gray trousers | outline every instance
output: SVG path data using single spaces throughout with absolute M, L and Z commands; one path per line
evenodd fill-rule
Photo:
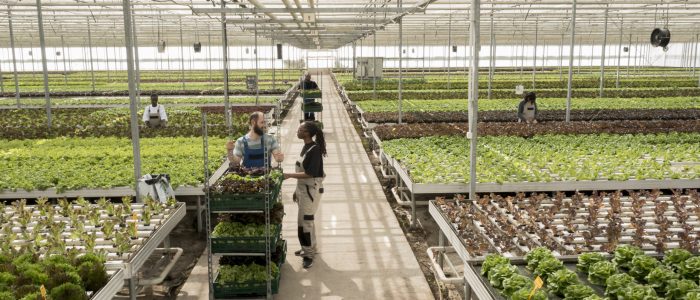
M 308 179 L 299 179 L 297 185 L 295 192 L 299 207 L 298 214 L 298 236 L 302 249 L 304 257 L 314 258 L 317 244 L 315 228 L 315 215 L 319 205 L 323 191 L 322 182 L 324 178 L 310 178 Z

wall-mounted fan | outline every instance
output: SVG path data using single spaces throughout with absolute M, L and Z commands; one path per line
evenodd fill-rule
M 196 53 L 200 53 L 201 51 L 201 42 L 197 42 L 193 44 L 194 52 Z
M 160 53 L 164 53 L 165 51 L 166 46 L 166 42 L 164 40 L 160 40 L 158 43 L 157 48 L 158 48 L 158 52 Z
M 668 45 L 670 41 L 671 37 L 671 34 L 668 28 L 656 28 L 652 31 L 650 39 L 651 44 L 655 47 L 663 47 L 664 51 L 668 51 Z

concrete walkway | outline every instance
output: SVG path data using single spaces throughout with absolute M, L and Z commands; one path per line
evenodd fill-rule
M 324 75 L 320 80 L 314 76 L 323 90 L 324 111 L 321 116 L 326 137 L 328 156 L 324 160 L 324 167 L 327 177 L 324 183 L 325 190 L 316 219 L 319 252 L 312 268 L 306 270 L 301 267 L 301 259 L 292 253 L 300 248 L 297 236 L 297 206 L 290 200 L 296 184 L 295 180 L 285 181 L 283 188 L 283 201 L 286 213 L 283 226 L 283 238 L 288 241 L 287 263 L 282 267 L 282 277 L 279 292 L 274 299 L 433 299 L 431 291 L 414 255 L 384 194 L 360 140 L 341 101 L 334 88 L 329 75 Z M 286 171 L 292 171 L 304 142 L 295 137 L 301 116 L 299 100 L 282 123 L 281 131 L 283 151 L 286 156 L 283 166 Z M 198 263 L 178 299 L 206 299 L 207 294 L 206 255 Z

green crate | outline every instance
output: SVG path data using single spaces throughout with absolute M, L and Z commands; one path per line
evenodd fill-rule
M 286 257 L 288 249 L 288 245 L 286 240 L 280 239 L 282 240 L 280 240 L 283 246 L 282 249 L 282 253 L 280 257 L 280 262 L 279 260 L 278 265 L 281 269 L 281 267 L 286 261 Z
M 323 106 L 319 105 L 310 105 L 302 104 L 302 108 L 303 112 L 307 113 L 310 112 L 322 112 L 323 110 Z
M 240 297 L 251 296 L 253 297 L 266 295 L 267 291 L 267 281 L 257 282 L 253 281 L 244 283 L 238 283 L 222 284 L 218 283 L 218 277 L 213 284 L 214 290 L 214 297 L 223 299 Z M 272 293 L 277 294 L 279 290 L 279 284 L 281 275 L 281 271 L 272 281 Z
M 306 90 L 301 93 L 302 98 L 322 98 L 322 92 L 319 90 Z
M 223 237 L 211 238 L 212 253 L 264 253 L 266 249 L 266 240 L 265 236 L 261 236 L 257 237 Z M 271 231 L 270 246 L 272 250 L 276 249 L 278 241 L 280 241 L 281 225 L 279 224 L 273 224 L 271 227 Z
M 212 212 L 223 211 L 240 211 L 263 210 L 265 209 L 265 203 L 266 195 L 263 193 L 259 193 L 255 194 L 212 194 L 210 197 L 210 207 Z M 271 190 L 271 200 L 270 207 L 279 200 L 279 197 L 282 184 L 280 179 Z

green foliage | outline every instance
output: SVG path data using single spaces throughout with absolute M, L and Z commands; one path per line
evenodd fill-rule
M 0 180 L 0 190 L 12 190 L 16 189 L 39 190 L 55 187 L 60 191 L 84 188 L 107 188 L 133 185 L 133 157 L 131 140 L 122 138 L 88 138 L 80 139 L 56 138 L 45 140 L 0 140 L 0 169 L 5 170 L 4 175 L 5 180 Z M 184 186 L 197 186 L 203 182 L 203 173 L 191 171 L 202 169 L 202 142 L 200 138 L 153 138 L 141 140 L 141 151 L 144 173 L 169 173 L 172 179 L 171 183 L 173 187 Z M 224 158 L 219 154 L 224 150 L 225 139 L 209 138 L 210 171 L 217 169 Z M 35 174 L 30 177 L 25 174 Z
M 624 288 L 619 296 L 618 295 L 619 299 L 630 300 L 650 300 L 663 299 L 658 297 L 655 291 L 652 287 L 633 283 Z
M 686 261 L 682 263 L 680 269 L 680 273 L 684 278 L 696 281 L 700 280 L 700 256 L 696 256 L 686 260 Z
M 583 98 L 571 102 L 571 110 L 604 109 L 681 109 L 700 108 L 700 102 L 697 97 L 662 97 L 658 98 Z M 403 100 L 402 107 L 402 112 L 467 112 L 467 103 L 465 99 L 436 99 L 434 100 Z M 499 99 L 495 100 L 479 99 L 479 111 L 509 111 L 516 112 L 520 99 Z M 394 100 L 368 100 L 357 103 L 363 111 L 368 113 L 385 112 L 398 112 L 398 103 Z M 537 100 L 537 110 L 560 110 L 566 108 L 566 98 L 544 98 Z
M 541 260 L 548 258 L 554 258 L 554 257 L 550 250 L 544 247 L 537 247 L 526 254 L 525 259 L 527 263 L 527 268 L 532 271 L 536 269 L 539 264 Z
M 633 278 L 627 274 L 623 273 L 618 273 L 620 274 L 615 274 L 609 277 L 606 281 L 606 286 L 605 295 L 613 299 L 617 299 L 617 297 L 621 295 L 624 289 L 631 284 L 635 283 L 634 278 Z
M 553 275 L 556 272 L 564 268 L 563 263 L 559 260 L 555 258 L 551 257 L 546 257 L 539 262 L 533 273 L 534 276 L 540 276 L 545 282 L 549 282 L 549 277 Z M 565 281 L 560 283 L 565 284 Z M 561 279 L 563 278 L 558 278 Z
M 78 266 L 78 273 L 85 289 L 86 290 L 95 292 L 102 288 L 109 280 L 104 264 L 96 262 L 90 261 L 85 261 Z
M 699 289 L 697 283 L 691 280 L 685 279 L 677 280 L 679 279 L 673 279 L 669 280 L 666 286 L 665 294 L 666 298 L 673 299 L 681 299 L 687 294 L 692 291 Z
M 658 294 L 663 294 L 669 281 L 675 279 L 680 279 L 680 276 L 671 269 L 665 265 L 663 266 L 658 266 L 652 270 L 645 278 L 646 282 L 656 290 Z
M 547 293 L 546 291 L 541 289 L 536 292 L 532 297 L 529 297 L 531 292 L 531 289 L 527 288 L 522 288 L 524 289 L 519 290 L 512 295 L 511 300 L 547 300 L 548 298 Z
M 546 284 L 549 290 L 558 295 L 561 296 L 565 295 L 565 291 L 568 287 L 579 283 L 578 277 L 575 272 L 571 271 L 567 269 L 561 269 L 548 276 Z
M 488 277 L 490 283 L 494 288 L 501 289 L 503 288 L 503 281 L 517 273 L 517 267 L 509 264 L 502 264 L 496 266 L 489 272 Z
M 663 260 L 664 264 L 674 269 L 675 270 L 679 270 L 686 260 L 687 260 L 694 256 L 688 250 L 677 248 L 679 249 L 672 249 L 665 252 Z
M 643 282 L 649 273 L 655 268 L 660 265 L 660 262 L 656 259 L 652 257 L 645 255 L 637 255 L 632 259 L 629 274 L 633 277 L 639 282 Z
M 587 274 L 590 267 L 592 265 L 598 262 L 607 260 L 603 254 L 594 252 L 589 252 L 591 253 L 584 253 L 578 256 L 577 270 L 580 272 Z
M 510 260 L 507 258 L 499 254 L 491 254 L 487 255 L 482 265 L 481 274 L 481 275 L 486 276 L 490 273 L 489 272 L 497 266 L 506 264 L 510 264 Z
M 700 151 L 700 134 L 671 133 L 667 134 L 613 135 L 609 134 L 574 135 L 537 135 L 530 138 L 507 136 L 481 136 L 478 141 L 479 153 L 477 181 L 483 183 L 576 181 L 605 179 L 612 180 L 690 178 L 700 177 L 700 166 L 691 166 L 682 170 L 672 168 L 668 161 L 695 161 Z M 382 147 L 385 152 L 398 161 L 416 183 L 467 183 L 469 178 L 469 141 L 463 136 L 434 136 L 414 139 L 396 139 L 383 142 Z M 590 155 L 596 155 L 595 161 L 590 159 Z M 628 257 L 630 262 L 634 255 Z M 664 160 L 660 163 L 656 158 Z
M 212 234 L 212 237 L 216 238 L 227 237 L 265 237 L 266 225 L 262 224 L 244 224 L 236 222 L 221 222 L 216 225 Z M 272 225 L 270 228 L 270 233 L 274 234 L 276 230 L 280 225 Z
M 589 268 L 588 276 L 588 280 L 593 284 L 604 286 L 606 285 L 606 280 L 613 275 L 617 273 L 617 269 L 613 263 L 606 261 L 602 261 L 594 264 Z
M 501 291 L 505 296 L 510 297 L 516 292 L 521 289 L 532 289 L 534 285 L 533 281 L 529 278 L 525 276 L 518 274 L 514 274 L 511 276 L 503 280 L 503 288 Z
M 614 252 L 613 262 L 618 266 L 623 268 L 627 268 L 627 269 L 631 268 L 631 263 L 634 258 L 639 255 L 643 255 L 644 253 L 642 250 L 635 246 L 627 245 L 618 246 Z
M 51 289 L 50 292 L 51 298 L 55 300 L 63 299 L 68 300 L 68 299 L 73 300 L 87 300 L 88 298 L 86 293 L 84 289 L 79 285 L 72 283 L 65 283 L 61 285 Z
M 240 284 L 266 281 L 267 275 L 267 271 L 265 266 L 254 263 L 246 265 L 225 265 L 220 268 L 218 277 L 216 282 L 219 284 Z M 279 267 L 275 264 L 271 264 L 272 274 L 272 278 L 278 277 L 279 272 Z
M 579 284 L 572 284 L 565 288 L 563 293 L 564 299 L 569 300 L 582 300 L 586 299 L 591 296 L 595 295 L 594 290 L 590 287 L 585 285 Z

